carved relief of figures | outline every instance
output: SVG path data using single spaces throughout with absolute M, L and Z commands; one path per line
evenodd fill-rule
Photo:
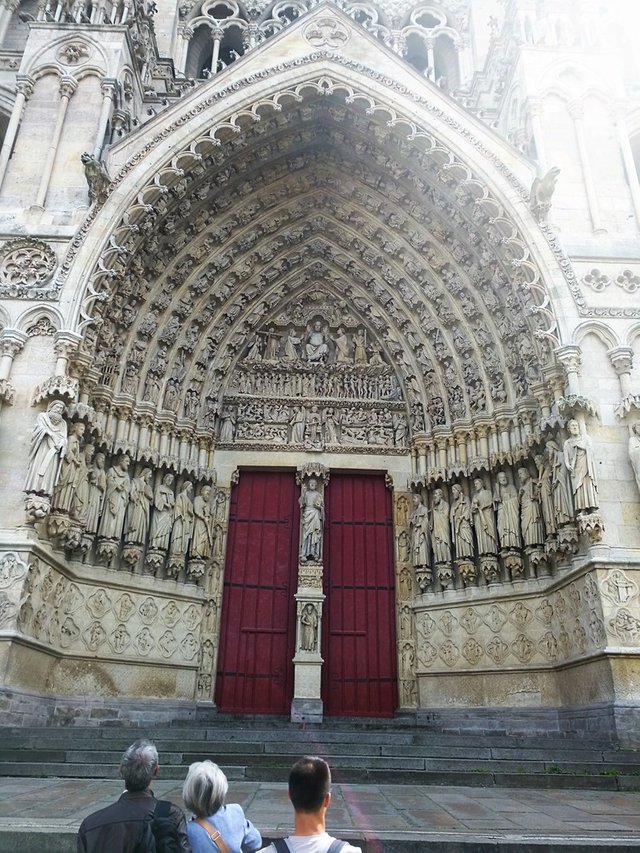
M 335 359 L 338 364 L 348 364 L 352 362 L 350 341 L 344 327 L 340 326 L 337 331 L 336 336 L 332 339 L 335 347 Z
M 354 336 L 354 363 L 357 365 L 365 365 L 368 363 L 366 346 L 366 333 L 364 329 L 360 328 L 356 332 Z
M 64 404 L 60 401 L 53 400 L 47 407 L 47 411 L 39 414 L 32 432 L 28 470 L 24 488 L 24 492 L 52 496 L 58 480 L 62 459 L 65 453 L 67 445 L 67 425 L 63 418 Z
M 193 523 L 193 484 L 187 480 L 183 485 L 175 501 L 172 532 L 170 543 L 170 555 L 173 560 L 183 562 L 188 550 L 189 541 L 192 535 Z
M 236 414 L 233 409 L 229 409 L 224 411 L 221 417 L 220 438 L 221 443 L 230 443 L 234 440 L 236 428 Z
M 325 362 L 329 354 L 329 350 L 327 342 L 328 338 L 328 326 L 323 327 L 321 321 L 315 321 L 312 326 L 308 329 L 305 346 L 306 358 L 309 363 L 314 363 Z
M 472 558 L 474 554 L 473 537 L 471 523 L 471 509 L 469 500 L 459 484 L 452 484 L 452 502 L 450 512 L 450 517 L 455 549 L 456 558 Z
M 295 329 L 290 328 L 285 339 L 283 356 L 282 357 L 285 362 L 295 363 L 299 361 L 299 355 L 297 347 L 302 341 L 302 339 L 297 337 L 296 334 Z
M 97 533 L 99 519 L 102 511 L 106 488 L 105 454 L 101 452 L 96 453 L 88 475 L 89 489 L 88 505 L 85 529 L 87 533 L 92 534 Z
M 154 499 L 154 512 L 151 525 L 150 542 L 150 548 L 165 551 L 168 547 L 172 527 L 175 502 L 173 487 L 174 479 L 173 474 L 167 473 L 155 490 Z
M 85 431 L 85 425 L 81 422 L 73 423 L 68 439 L 67 447 L 62 461 L 58 483 L 52 502 L 53 508 L 67 513 L 71 511 L 73 501 L 78 480 L 78 473 L 83 453 L 81 447 L 81 441 Z
M 114 466 L 109 469 L 106 476 L 106 487 L 103 513 L 98 533 L 100 537 L 107 539 L 119 539 L 121 535 L 128 503 L 131 485 L 128 472 L 130 461 L 128 456 L 122 455 Z
M 210 504 L 211 486 L 205 485 L 198 496 L 193 501 L 193 534 L 191 548 L 191 557 L 207 560 L 211 557 L 213 550 L 213 533 L 212 512 Z
M 302 512 L 301 560 L 320 562 L 322 557 L 322 548 L 324 517 L 324 504 L 323 499 L 317 488 L 317 482 L 315 478 L 311 478 L 308 482 L 307 486 L 300 498 Z
M 416 568 L 429 565 L 429 516 L 427 508 L 424 505 L 421 495 L 415 493 L 412 498 L 414 507 L 409 519 L 411 543 L 411 559 L 412 565 Z
M 493 499 L 491 493 L 485 486 L 482 478 L 475 478 L 474 483 L 474 490 L 471 507 L 479 554 L 497 554 L 498 546 L 493 506 Z
M 300 618 L 300 650 L 313 652 L 317 651 L 318 643 L 318 629 L 319 621 L 317 607 L 311 603 L 304 604 Z
M 497 480 L 494 492 L 494 505 L 497 511 L 497 526 L 498 536 L 501 548 L 521 548 L 520 525 L 520 511 L 517 489 L 509 482 L 505 471 L 500 471 L 497 475 Z
M 338 417 L 334 408 L 330 407 L 325 410 L 324 417 L 324 440 L 327 445 L 335 445 L 340 443 L 339 432 L 339 422 Z
M 264 355 L 264 361 L 274 363 L 278 361 L 278 352 L 280 343 L 280 339 L 273 326 L 271 326 L 268 331 Z
M 545 540 L 544 530 L 537 483 L 532 479 L 528 470 L 522 467 L 517 470 L 520 484 L 519 494 L 521 513 L 521 524 L 523 541 L 526 546 L 543 545 Z
M 306 419 L 305 410 L 301 407 L 294 407 L 292 415 L 289 422 L 290 432 L 290 442 L 294 445 L 303 445 L 305 437 L 305 429 Z
M 304 442 L 306 447 L 313 448 L 322 447 L 322 441 L 321 420 L 317 406 L 312 406 L 306 418 L 305 427 L 305 435 Z
M 438 488 L 433 492 L 432 515 L 432 544 L 434 555 L 434 559 L 436 563 L 448 563 L 451 559 L 451 545 L 449 519 L 449 503 L 444 499 L 443 490 Z
M 596 467 L 590 437 L 585 433 L 581 433 L 579 423 L 575 420 L 570 420 L 568 424 L 569 437 L 564 443 L 564 458 L 565 464 L 570 474 L 574 504 L 576 511 L 591 511 L 598 508 L 597 484 Z
M 152 471 L 148 468 L 144 468 L 138 477 L 134 477 L 131 482 L 127 517 L 125 529 L 125 541 L 134 544 L 144 544 L 149 530 L 150 511 L 153 500 L 153 491 L 151 485 Z

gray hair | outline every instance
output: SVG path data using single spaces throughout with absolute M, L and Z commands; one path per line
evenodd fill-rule
M 120 772 L 125 784 L 125 788 L 130 791 L 142 791 L 148 787 L 155 773 L 159 763 L 157 750 L 154 744 L 147 740 L 139 740 L 130 745 L 122 756 L 120 764 Z
M 208 760 L 192 763 L 189 768 L 183 787 L 182 795 L 185 804 L 197 817 L 202 818 L 214 815 L 224 804 L 228 788 L 227 778 L 218 765 Z

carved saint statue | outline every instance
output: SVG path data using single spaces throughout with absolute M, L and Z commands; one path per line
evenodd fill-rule
M 286 362 L 293 363 L 298 362 L 300 358 L 297 347 L 302 341 L 302 339 L 297 337 L 295 329 L 289 329 L 289 330 L 285 339 L 284 348 L 282 359 Z
M 536 464 L 538 475 L 538 493 L 545 527 L 548 535 L 553 535 L 557 529 L 555 510 L 553 498 L 553 489 L 552 464 L 545 450 L 545 454 L 538 454 L 533 458 Z
M 485 486 L 482 478 L 475 478 L 474 483 L 474 492 L 471 507 L 479 554 L 493 554 L 497 553 L 498 544 L 493 507 L 493 499 L 490 491 Z
M 42 412 L 38 415 L 32 434 L 27 475 L 24 488 L 24 492 L 52 496 L 59 477 L 61 462 L 67 447 L 67 425 L 63 418 L 64 404 L 60 401 L 52 401 L 48 406 L 46 412 Z
M 134 477 L 131 483 L 128 512 L 125 528 L 125 541 L 134 544 L 144 544 L 149 530 L 150 510 L 153 499 L 153 491 L 151 486 L 152 472 L 150 468 L 144 468 L 138 477 Z
M 322 555 L 322 546 L 324 515 L 324 509 L 323 498 L 317 490 L 317 481 L 312 477 L 300 499 L 300 504 L 302 508 L 302 528 L 301 559 L 309 561 L 320 562 Z
M 559 527 L 573 521 L 574 515 L 571 484 L 569 472 L 564 461 L 564 454 L 555 440 L 548 440 L 545 446 L 545 452 L 552 468 L 552 478 L 553 500 L 556 522 Z
M 640 492 L 640 422 L 636 422 L 629 426 L 629 433 L 628 452 L 629 458 L 635 477 L 638 489 Z
M 150 548 L 164 550 L 168 548 L 172 525 L 175 500 L 173 486 L 175 477 L 170 473 L 166 473 L 161 482 L 156 488 L 154 496 L 154 513 L 151 525 L 150 542 Z
M 332 445 L 339 444 L 339 420 L 334 407 L 325 409 L 324 416 L 324 440 L 326 444 Z
M 100 537 L 111 539 L 120 539 L 123 527 L 131 487 L 131 483 L 128 472 L 130 461 L 129 456 L 123 455 L 108 471 L 106 477 L 106 487 L 104 509 L 98 533 Z
M 305 438 L 305 431 L 306 415 L 304 409 L 301 407 L 297 406 L 293 408 L 291 417 L 289 421 L 290 435 L 290 442 L 294 445 L 303 445 Z
M 234 409 L 227 409 L 222 413 L 220 431 L 220 443 L 231 443 L 234 441 L 237 417 Z
M 520 525 L 520 515 L 518 493 L 515 487 L 510 483 L 504 470 L 497 473 L 497 481 L 494 491 L 494 505 L 497 511 L 497 528 L 501 548 L 521 548 Z
M 421 495 L 417 494 L 413 494 L 412 498 L 414 507 L 409 519 L 410 532 L 411 538 L 411 559 L 412 565 L 416 568 L 429 565 L 429 516 L 427 508 L 424 505 Z
M 280 341 L 279 336 L 273 326 L 270 326 L 267 333 L 267 337 L 264 355 L 264 361 L 269 362 L 277 362 L 278 358 L 278 353 Z
M 307 603 L 303 609 L 300 618 L 300 649 L 306 651 L 317 651 L 318 631 L 318 612 L 316 606 L 311 603 Z
M 249 349 L 246 357 L 247 361 L 258 362 L 262 360 L 262 342 L 259 336 L 256 335 Z
M 450 513 L 450 517 L 455 549 L 456 558 L 474 558 L 473 537 L 471 523 L 471 509 L 469 500 L 459 484 L 452 484 L 452 501 Z
M 592 449 L 592 444 L 588 434 L 580 432 L 580 426 L 576 420 L 570 420 L 568 424 L 569 437 L 564 443 L 564 462 L 570 474 L 575 510 L 580 511 L 589 511 L 597 509 L 598 505 L 596 467 Z
M 68 437 L 68 444 L 61 464 L 59 480 L 52 502 L 53 508 L 66 512 L 70 512 L 74 498 L 82 456 L 81 441 L 85 431 L 85 425 L 81 422 L 77 422 L 72 425 L 71 432 Z
M 205 485 L 198 496 L 194 499 L 193 508 L 193 534 L 191 546 L 191 557 L 205 560 L 211 557 L 213 549 L 213 535 L 212 512 L 210 504 L 211 486 Z
M 97 532 L 99 519 L 101 514 L 105 495 L 106 486 L 105 455 L 101 452 L 97 452 L 94 458 L 93 464 L 89 472 L 89 491 L 88 508 L 86 522 L 86 529 L 87 533 L 94 534 Z
M 340 326 L 337 331 L 336 336 L 332 339 L 335 346 L 335 359 L 337 363 L 343 364 L 352 363 L 351 351 L 351 347 L 349 339 L 344 327 Z
M 92 462 L 94 451 L 94 446 L 89 444 L 82 449 L 76 475 L 75 487 L 71 505 L 71 517 L 85 527 L 88 517 L 90 494 L 90 467 Z
M 183 486 L 175 501 L 173 521 L 173 526 L 170 545 L 170 554 L 174 557 L 184 557 L 187 552 L 193 526 L 193 504 L 192 500 L 193 486 L 190 481 L 186 481 Z
M 545 540 L 538 485 L 531 477 L 529 471 L 522 466 L 517 472 L 520 485 L 519 494 L 521 513 L 521 522 L 522 534 L 525 546 L 542 545 Z
M 451 545 L 449 521 L 449 503 L 444 499 L 443 490 L 438 488 L 433 492 L 432 517 L 432 543 L 434 555 L 434 559 L 436 563 L 446 563 L 451 561 Z
M 329 352 L 327 341 L 328 339 L 328 327 L 323 328 L 320 321 L 315 321 L 309 329 L 306 337 L 305 348 L 306 359 L 310 363 L 321 363 L 325 362 Z
M 366 365 L 368 362 L 366 347 L 366 333 L 364 329 L 360 328 L 356 332 L 354 336 L 354 363 L 358 365 Z

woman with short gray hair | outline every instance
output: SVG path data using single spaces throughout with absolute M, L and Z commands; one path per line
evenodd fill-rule
M 217 765 L 208 760 L 191 764 L 183 788 L 183 799 L 186 806 L 196 817 L 186 825 L 192 853 L 213 853 L 215 848 L 224 853 L 253 853 L 262 847 L 262 839 L 260 833 L 245 816 L 241 806 L 234 804 L 225 805 L 228 783 L 225 775 Z

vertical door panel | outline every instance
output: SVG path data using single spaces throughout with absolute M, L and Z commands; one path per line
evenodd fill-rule
M 323 610 L 323 689 L 324 711 L 328 716 L 392 716 L 397 706 L 395 607 L 391 497 L 382 475 L 332 474 L 326 493 L 326 543 L 324 567 L 326 600 Z
M 289 712 L 293 691 L 293 657 L 295 649 L 295 591 L 299 527 L 298 492 L 292 472 L 241 472 L 239 482 L 232 488 L 221 622 L 220 650 L 216 683 L 216 703 L 223 712 L 285 714 Z

